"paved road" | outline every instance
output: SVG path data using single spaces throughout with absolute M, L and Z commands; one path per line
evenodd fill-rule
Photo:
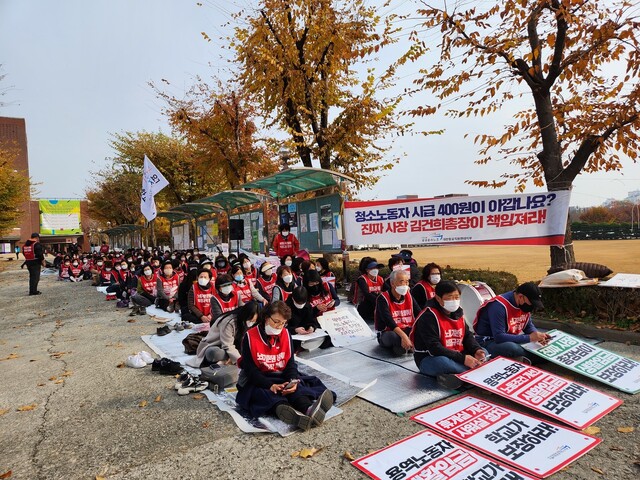
M 0 277 L 0 411 L 8 410 L 0 416 L 0 475 L 11 470 L 13 479 L 93 479 L 97 476 L 113 479 L 184 478 L 271 478 L 344 479 L 365 477 L 342 458 L 345 450 L 357 457 L 390 444 L 423 429 L 405 417 L 397 416 L 357 398 L 345 405 L 343 415 L 305 434 L 296 434 L 284 439 L 274 435 L 250 435 L 241 433 L 230 418 L 202 399 L 177 396 L 172 389 L 173 378 L 159 376 L 146 369 L 116 368 L 128 355 L 146 348 L 139 336 L 153 332 L 157 325 L 148 317 L 138 317 L 130 324 L 126 311 L 120 311 L 87 283 L 74 285 L 43 277 L 41 284 L 42 296 L 27 297 L 27 272 L 19 270 L 17 262 L 4 262 Z M 626 402 L 598 423 L 604 442 L 592 452 L 553 478 L 562 479 L 615 478 L 619 480 L 637 478 L 640 470 L 634 463 L 640 459 L 640 395 L 632 396 L 598 386 Z M 640 348 L 607 342 L 605 347 L 640 359 Z M 311 459 L 291 458 L 291 453 L 306 447 L 325 448 Z M 623 434 L 616 431 L 618 426 L 635 426 L 635 433 Z M 32 410 L 16 411 L 23 406 L 33 406 Z M 604 476 L 595 473 L 591 467 L 603 470 Z M 142 401 L 148 402 L 146 407 L 138 407 Z

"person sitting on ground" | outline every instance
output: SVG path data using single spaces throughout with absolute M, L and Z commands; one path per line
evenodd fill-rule
M 526 351 L 520 344 L 531 342 L 538 342 L 545 346 L 551 337 L 547 334 L 536 330 L 531 315 L 534 310 L 544 308 L 541 299 L 541 292 L 538 286 L 531 281 L 520 285 L 513 291 L 504 293 L 484 302 L 477 312 L 473 325 L 476 335 L 476 339 L 491 355 L 508 357 L 529 364 L 539 362 L 536 355 Z
M 336 278 L 335 274 L 331 271 L 329 263 L 327 259 L 323 257 L 321 257 L 315 260 L 316 266 L 316 270 L 320 275 L 323 281 L 330 283 L 336 289 Z
M 193 323 L 193 318 L 189 306 L 189 296 L 193 286 L 197 282 L 199 271 L 197 267 L 193 269 L 188 269 L 178 288 L 178 303 L 180 307 L 181 316 L 183 321 L 188 321 Z
M 216 282 L 215 281 L 217 277 L 218 273 L 216 269 L 214 267 L 214 262 L 210 259 L 205 256 L 201 258 L 200 263 L 200 268 L 210 270 L 212 274 L 212 281 Z
M 291 318 L 286 326 L 291 335 L 309 335 L 322 328 L 308 301 L 308 291 L 303 287 L 296 287 L 286 301 L 287 306 L 291 309 Z M 327 336 L 322 344 L 319 348 L 328 348 L 332 346 L 331 339 Z M 302 341 L 298 340 L 293 340 L 295 352 L 302 350 Z
M 242 267 L 245 279 L 251 279 L 255 282 L 258 276 L 257 269 L 253 266 L 251 261 L 246 253 L 241 253 L 238 257 L 238 261 Z
M 239 296 L 241 303 L 247 303 L 253 300 L 262 305 L 266 305 L 268 302 L 259 292 L 255 287 L 252 279 L 244 276 L 244 269 L 236 262 L 232 267 L 231 272 L 235 289 Z
M 413 254 L 411 250 L 403 249 L 398 252 L 400 253 L 394 255 L 403 260 L 404 265 L 408 265 L 410 274 L 410 289 L 420 280 L 421 275 L 419 270 L 418 265 L 415 259 L 413 259 Z
M 410 337 L 414 347 L 414 360 L 421 373 L 436 378 L 439 384 L 445 388 L 456 389 L 463 385 L 455 375 L 480 365 L 486 358 L 486 352 L 476 341 L 465 320 L 463 311 L 460 305 L 460 288 L 452 281 L 441 281 L 436 285 L 434 298 L 427 303 L 427 307 L 421 312 L 414 324 Z
M 206 336 L 202 339 L 197 348 L 196 355 L 196 364 L 201 368 L 216 363 L 232 364 L 236 365 L 241 356 L 240 351 L 243 337 L 247 330 L 256 324 L 258 316 L 258 307 L 256 302 L 250 301 L 248 303 L 229 312 L 223 314 L 214 322 Z
M 149 264 L 145 264 L 143 267 L 142 275 L 138 277 L 138 282 L 135 294 L 130 298 L 134 306 L 132 313 L 142 315 L 146 314 L 146 307 L 148 307 L 155 304 L 157 296 L 157 275 Z
M 398 270 L 403 270 L 404 262 L 399 256 L 395 255 L 391 256 L 388 262 L 388 266 L 390 273 L 384 280 L 382 288 L 382 292 L 386 292 L 391 290 L 390 280 L 390 276 L 393 271 Z
M 435 263 L 429 263 L 423 268 L 421 280 L 420 279 L 411 290 L 412 295 L 417 302 L 421 309 L 425 308 L 427 301 L 435 297 L 435 287 L 441 280 L 441 274 L 442 270 L 440 266 Z
M 113 268 L 113 264 L 111 260 L 107 260 L 103 261 L 97 261 L 99 275 L 98 280 L 98 285 L 101 286 L 107 286 L 107 287 L 111 285 L 111 281 Z
M 188 308 L 182 312 L 182 320 L 185 321 L 198 324 L 203 323 L 210 323 L 212 319 L 211 312 L 211 299 L 215 290 L 215 285 L 211 282 L 212 276 L 210 270 L 202 269 L 194 273 L 190 272 L 184 282 L 189 282 L 191 286 L 188 292 Z M 197 281 L 190 280 L 195 277 Z
M 413 345 L 409 336 L 415 320 L 420 313 L 420 309 L 409 291 L 409 283 L 410 279 L 409 272 L 404 270 L 393 270 L 389 278 L 390 282 L 390 291 L 383 292 L 377 297 L 375 313 L 375 328 L 379 345 L 391 350 L 396 355 L 403 355 L 412 349 Z
M 179 309 L 178 297 L 179 281 L 178 274 L 174 272 L 171 260 L 165 260 L 162 266 L 162 270 L 157 277 L 157 307 L 167 312 L 172 313 Z
M 82 260 L 83 280 L 88 280 L 92 278 L 92 274 L 91 272 L 93 268 L 93 263 L 91 258 L 83 255 Z
M 274 238 L 272 245 L 273 249 L 275 252 L 276 256 L 281 258 L 286 255 L 290 255 L 294 256 L 300 249 L 300 244 L 296 236 L 290 233 L 290 226 L 285 223 L 279 225 L 279 233 Z
M 320 316 L 325 312 L 336 309 L 334 308 L 340 305 L 340 300 L 336 291 L 331 284 L 322 281 L 319 273 L 314 269 L 310 269 L 304 277 L 304 285 L 309 295 L 308 301 L 311 306 L 316 317 Z
M 261 264 L 259 270 L 260 274 L 256 281 L 255 285 L 261 296 L 266 299 L 270 302 L 273 290 L 276 284 L 277 276 L 274 272 L 274 267 L 270 262 L 265 262 Z
M 230 265 L 227 259 L 224 255 L 220 254 L 215 258 L 215 267 L 218 275 L 228 273 L 230 269 Z
M 128 291 L 129 269 L 125 259 L 115 264 L 115 271 L 112 271 L 111 280 L 111 284 L 107 289 L 107 293 L 115 293 L 116 297 L 121 300 L 128 298 Z
M 298 286 L 302 286 L 302 276 L 303 276 L 301 267 L 303 262 L 306 261 L 301 257 L 294 257 L 292 263 L 291 269 L 294 276 L 294 281 Z
M 374 257 L 365 257 L 360 261 L 359 270 L 362 275 L 358 278 L 354 287 L 353 302 L 357 307 L 359 314 L 366 322 L 373 323 L 377 297 L 381 292 L 383 284 L 383 280 L 379 273 L 379 269 L 383 267 Z
M 286 302 L 289 296 L 293 291 L 295 284 L 293 274 L 289 266 L 279 266 L 276 272 L 277 278 L 276 283 L 272 291 L 272 295 L 271 300 L 272 302 L 280 300 Z
M 294 259 L 293 255 L 291 255 L 287 254 L 289 255 L 285 255 L 280 259 L 281 261 L 281 266 L 283 266 L 292 267 L 293 263 L 293 259 Z
M 69 257 L 70 256 L 65 256 L 62 263 L 60 265 L 58 275 L 58 280 L 63 281 L 70 281 L 69 275 L 69 268 L 71 265 L 71 261 Z
M 161 272 L 161 261 L 159 257 L 153 257 L 151 260 L 151 264 L 152 268 L 154 271 L 154 273 L 156 273 L 159 275 Z
M 69 280 L 74 283 L 82 281 L 84 278 L 84 272 L 81 264 L 78 259 L 74 259 L 68 269 Z
M 291 316 L 291 310 L 284 302 L 278 301 L 268 305 L 261 311 L 259 323 L 248 330 L 242 341 L 240 371 L 238 383 L 237 403 L 254 417 L 274 414 L 281 420 L 307 431 L 313 426 L 322 424 L 327 413 L 335 401 L 335 395 L 317 377 L 300 375 L 294 357 L 294 353 L 290 335 L 285 327 Z
M 233 278 L 228 274 L 220 274 L 215 281 L 215 288 L 211 298 L 211 318 L 210 325 L 222 314 L 233 310 L 242 304 L 233 284 Z

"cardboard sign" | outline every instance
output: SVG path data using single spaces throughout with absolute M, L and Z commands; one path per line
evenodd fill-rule
M 470 396 L 464 396 L 428 411 L 415 415 L 412 419 L 467 446 L 478 450 L 531 475 L 541 478 L 551 475 L 580 457 L 599 444 L 601 440 L 592 436 L 555 424 Z
M 481 366 L 458 375 L 460 379 L 549 416 L 578 429 L 586 428 L 620 405 L 622 401 L 601 392 L 534 367 L 530 366 L 502 357 L 498 357 Z
M 529 343 L 522 345 L 525 349 L 547 360 L 627 393 L 634 394 L 640 392 L 640 362 L 622 356 L 587 343 L 573 336 L 558 330 L 547 332 L 554 338 L 545 346 L 535 343 Z
M 531 478 L 498 463 L 429 431 L 423 431 L 397 442 L 390 446 L 356 460 L 351 463 L 372 478 L 390 480 L 413 479 L 451 480 L 481 480 L 485 479 L 498 480 L 522 480 Z
M 334 310 L 326 312 L 319 316 L 318 320 L 323 329 L 328 333 L 331 338 L 333 344 L 337 347 L 342 347 L 363 341 L 372 337 L 373 333 L 369 327 L 359 315 L 347 307 L 339 307 Z

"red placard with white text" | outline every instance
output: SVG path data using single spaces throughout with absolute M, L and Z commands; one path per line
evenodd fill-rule
M 527 476 L 445 438 L 433 432 L 425 430 L 402 440 L 380 450 L 353 461 L 352 464 L 372 478 L 380 480 L 423 479 L 440 480 L 532 480 Z
M 480 451 L 521 471 L 540 478 L 545 478 L 561 469 L 586 453 L 600 443 L 600 439 L 569 428 L 542 420 L 472 396 L 464 396 L 440 406 L 413 416 L 413 420 L 462 443 L 466 446 Z
M 578 429 L 586 428 L 622 404 L 621 400 L 599 391 L 532 366 L 527 365 L 502 357 L 498 357 L 480 366 L 457 375 L 460 379 L 544 414 Z

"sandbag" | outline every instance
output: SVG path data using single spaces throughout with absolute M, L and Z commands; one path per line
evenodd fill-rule
M 594 263 L 580 262 L 575 262 L 571 263 L 565 264 L 559 266 L 551 267 L 546 273 L 551 274 L 565 270 L 570 270 L 574 269 L 581 270 L 585 274 L 587 278 L 603 278 L 614 272 L 611 269 L 604 265 Z
M 557 272 L 549 275 L 542 279 L 540 283 L 540 287 L 551 285 L 560 285 L 577 284 L 582 280 L 586 278 L 585 272 L 577 269 L 570 269 Z

